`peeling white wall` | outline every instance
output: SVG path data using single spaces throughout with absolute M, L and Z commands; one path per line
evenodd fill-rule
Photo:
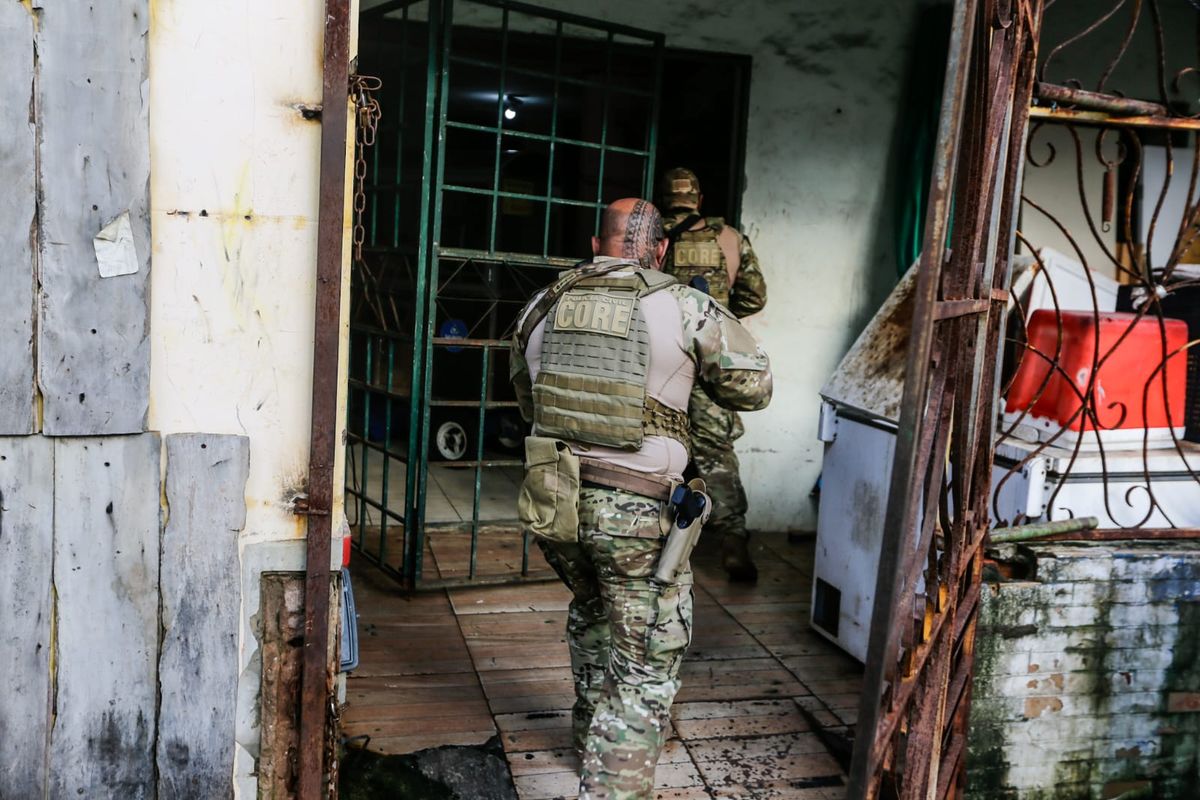
M 292 514 L 287 501 L 304 485 L 308 467 L 315 287 L 320 123 L 302 119 L 297 106 L 318 106 L 322 103 L 323 3 L 286 0 L 183 2 L 160 0 L 151 4 L 150 44 L 151 172 L 153 261 L 150 428 L 164 434 L 188 431 L 247 435 L 251 441 L 246 523 L 240 544 L 242 608 L 236 778 L 240 796 L 254 794 L 253 756 L 257 754 L 259 666 L 252 625 L 258 607 L 259 574 L 265 570 L 303 570 L 305 520 Z M 335 492 L 334 520 L 340 518 L 340 492 Z M 335 481 L 341 482 L 340 459 Z

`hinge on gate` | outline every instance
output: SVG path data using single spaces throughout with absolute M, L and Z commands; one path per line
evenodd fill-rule
M 310 507 L 310 502 L 308 496 L 299 495 L 292 499 L 292 508 L 293 514 L 300 516 L 329 516 L 330 512 L 328 509 L 315 509 Z

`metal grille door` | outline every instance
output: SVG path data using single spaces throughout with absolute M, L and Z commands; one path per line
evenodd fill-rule
M 508 379 L 508 337 L 520 307 L 542 286 L 586 255 L 604 204 L 623 196 L 651 196 L 662 35 L 501 0 L 387 3 L 363 15 L 363 71 L 380 73 L 383 116 L 368 175 L 366 248 L 356 272 L 352 357 L 349 494 L 355 508 L 354 539 L 360 551 L 412 586 L 499 582 L 549 575 L 515 522 L 524 429 Z

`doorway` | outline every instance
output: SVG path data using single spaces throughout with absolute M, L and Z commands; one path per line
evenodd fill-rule
M 525 427 L 509 382 L 508 339 L 520 308 L 536 291 L 585 255 L 605 204 L 623 196 L 654 197 L 657 157 L 686 161 L 704 177 L 707 211 L 737 219 L 749 58 L 665 50 L 662 34 L 503 0 L 392 0 L 362 11 L 358 72 L 379 77 L 380 116 L 374 145 L 365 152 L 362 253 L 355 259 L 352 281 L 346 503 L 358 554 L 411 588 L 510 582 L 554 577 L 515 519 Z M 722 119 L 727 130 L 700 130 L 695 118 Z M 663 96 L 667 76 L 687 89 Z M 687 144 L 692 139 L 719 143 L 708 150 Z M 731 82 L 737 89 L 712 91 Z

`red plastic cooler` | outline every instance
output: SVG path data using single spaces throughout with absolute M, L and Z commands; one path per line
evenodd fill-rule
M 1051 433 L 1065 428 L 1076 434 L 1094 429 L 1088 414 L 1078 413 L 1096 362 L 1102 360 L 1092 390 L 1093 399 L 1090 405 L 1098 421 L 1101 437 L 1133 441 L 1131 436 L 1107 436 L 1116 431 L 1136 433 L 1140 445 L 1142 429 L 1147 428 L 1170 441 L 1168 428 L 1174 427 L 1181 436 L 1185 420 L 1186 352 L 1173 355 L 1164 368 L 1159 369 L 1166 357 L 1188 343 L 1187 323 L 1173 319 L 1160 320 L 1147 316 L 1140 319 L 1133 313 L 1062 311 L 1062 348 L 1059 360 L 1062 371 L 1053 371 L 1040 397 L 1036 394 L 1050 371 L 1059 333 L 1054 309 L 1037 309 L 1032 315 L 1027 326 L 1028 342 L 1047 358 L 1026 350 L 1007 398 L 1006 413 L 1015 414 L 1028 410 L 1031 423 Z

